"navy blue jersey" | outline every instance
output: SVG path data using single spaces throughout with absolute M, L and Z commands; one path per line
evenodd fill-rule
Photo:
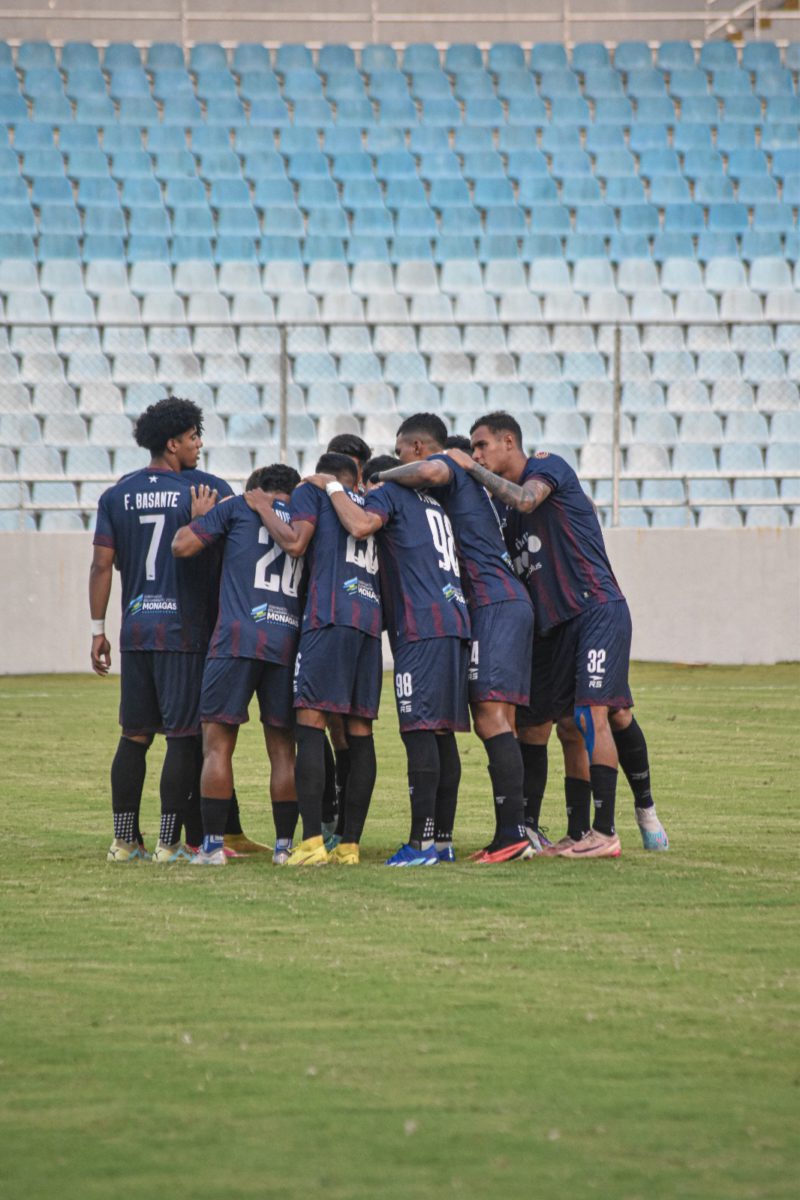
M 208 514 L 190 523 L 191 531 L 207 546 L 224 539 L 218 615 L 208 652 L 209 658 L 249 658 L 286 665 L 293 661 L 299 635 L 302 602 L 299 594 L 303 571 L 303 559 L 293 559 L 276 544 L 256 513 L 250 509 L 242 495 L 215 506 Z M 290 520 L 288 505 L 277 499 L 272 507 L 287 524 Z
M 306 521 L 314 526 L 314 534 L 306 550 L 308 573 L 308 591 L 302 622 L 303 631 L 322 628 L 329 625 L 350 626 L 378 639 L 382 634 L 382 613 L 377 554 L 373 537 L 358 540 L 349 535 L 340 522 L 326 493 L 312 484 L 304 483 L 297 487 L 291 496 L 290 513 L 293 522 Z M 349 497 L 361 507 L 364 503 L 363 497 L 346 488 Z
M 601 528 L 592 502 L 586 495 L 573 468 L 558 455 L 540 451 L 528 460 L 519 481 L 520 486 L 531 478 L 539 479 L 553 489 L 548 498 L 531 513 L 522 513 L 512 508 L 506 509 L 506 541 L 517 573 L 526 585 L 534 604 L 536 633 L 543 633 L 596 605 L 623 598 L 606 553 Z
M 379 516 L 384 526 L 377 539 L 387 628 L 392 648 L 425 639 L 447 637 L 468 639 L 470 635 L 469 616 L 462 586 L 452 527 L 446 513 L 436 498 L 424 491 L 415 491 L 390 481 L 368 492 L 364 509 Z
M 191 486 L 207 482 L 225 496 L 232 490 L 224 481 L 197 471 L 176 472 L 147 466 L 125 476 L 105 492 L 99 500 L 94 543 L 114 550 L 122 587 L 122 619 L 120 645 L 122 651 L 150 650 L 205 653 L 213 624 L 216 574 L 202 561 L 174 559 L 170 545 L 177 530 L 191 520 Z
M 514 573 L 511 558 L 506 547 L 497 513 L 487 492 L 470 473 L 445 455 L 436 454 L 431 459 L 444 461 L 451 470 L 452 478 L 448 484 L 430 489 L 429 494 L 440 501 L 452 525 L 463 569 L 464 590 L 470 610 L 508 600 L 529 601 L 528 593 Z

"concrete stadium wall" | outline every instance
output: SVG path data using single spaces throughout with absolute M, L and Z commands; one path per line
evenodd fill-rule
M 618 530 L 606 531 L 606 541 L 614 567 L 632 609 L 634 625 L 633 655 L 637 660 L 729 664 L 761 664 L 800 660 L 800 530 Z M 87 591 L 92 536 L 87 533 L 0 533 L 0 674 L 88 671 L 90 638 Z M 120 599 L 115 579 L 107 622 L 115 668 Z
M 536 6 L 525 0 L 496 0 L 488 12 L 484 0 L 437 0 L 433 5 L 405 0 L 301 0 L 298 4 L 244 0 L 225 5 L 213 0 L 103 0 L 0 0 L 0 31 L 8 39 L 174 41 L 261 41 L 270 43 L 304 41 L 309 43 L 350 42 L 357 45 L 374 41 L 396 42 L 516 41 L 521 42 L 619 40 L 635 37 L 657 40 L 687 37 L 702 41 L 707 23 L 736 8 L 736 0 L 729 0 L 709 10 L 703 0 L 671 0 L 665 8 L 637 0 L 550 0 Z M 799 23 L 786 21 L 779 34 L 772 28 L 767 36 L 798 37 Z M 752 19 L 745 18 L 735 24 L 751 37 Z M 762 11 L 776 5 L 779 0 L 762 0 Z

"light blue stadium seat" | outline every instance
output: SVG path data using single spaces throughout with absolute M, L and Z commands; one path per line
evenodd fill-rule
M 761 71 L 756 72 L 754 90 L 756 95 L 765 99 L 770 98 L 785 97 L 791 99 L 795 97 L 795 91 L 791 73 L 787 70 L 781 68 Z
M 596 67 L 587 67 L 584 72 L 583 89 L 584 94 L 593 99 L 623 96 L 623 91 L 620 75 L 608 66 Z
M 759 410 L 769 413 L 788 412 L 800 412 L 800 391 L 796 382 L 786 379 L 766 381 L 760 384 L 757 390 L 757 403 Z
M 277 78 L 270 69 L 244 71 L 240 78 L 239 93 L 242 98 L 249 101 L 260 99 L 280 99 L 280 88 Z
M 657 125 L 661 124 L 671 126 L 676 123 L 675 109 L 672 100 L 665 96 L 660 97 L 643 97 L 638 101 L 636 114 L 637 120 L 646 124 Z
M 93 68 L 75 68 L 69 72 L 66 87 L 66 94 L 71 99 L 75 99 L 89 95 L 105 95 L 106 81 L 98 66 Z M 53 90 L 59 94 L 62 87 L 59 75 L 57 85 Z
M 250 114 L 250 127 L 284 128 L 289 127 L 291 123 L 288 107 L 282 99 L 274 97 L 260 97 L 251 101 Z
M 673 147 L 680 152 L 692 152 L 696 157 L 700 151 L 711 155 L 713 151 L 713 145 L 710 128 L 705 117 L 695 113 L 693 104 L 691 114 L 688 113 L 689 101 L 683 103 L 682 122 L 676 126 L 673 136 Z M 690 178 L 695 177 L 684 162 L 684 173 Z M 716 121 L 717 113 L 709 114 L 712 122 Z
M 683 446 L 692 441 L 706 445 L 720 445 L 723 440 L 722 420 L 715 412 L 691 411 L 682 415 L 681 420 L 680 439 Z M 704 464 L 695 468 L 684 467 L 683 469 L 707 470 Z
M 739 202 L 749 207 L 757 205 L 776 203 L 778 199 L 777 187 L 776 182 L 766 175 L 743 178 L 739 183 L 737 198 Z
M 776 412 L 772 417 L 770 425 L 770 438 L 772 443 L 800 443 L 800 410 Z
M 241 43 L 235 47 L 232 64 L 234 69 L 241 74 L 247 71 L 268 71 L 271 67 L 270 52 L 264 45 L 252 43 Z
M 278 47 L 275 57 L 275 66 L 279 73 L 284 74 L 289 70 L 304 69 L 313 69 L 313 59 L 310 51 L 307 46 L 295 43 L 284 43 Z
M 730 210 L 734 202 L 734 193 L 732 181 L 723 175 L 711 175 L 698 177 L 695 183 L 695 201 L 701 204 L 718 206 L 724 213 L 724 221 L 720 223 L 718 214 L 712 213 L 710 219 L 710 228 L 724 229 L 732 228 L 738 232 L 741 227 L 741 211 L 737 220 L 733 220 Z M 715 223 L 711 225 L 712 218 Z
M 396 69 L 397 57 L 394 47 L 387 44 L 373 43 L 364 46 L 361 51 L 361 70 L 370 75 L 382 70 Z
M 671 95 L 676 97 L 682 101 L 691 97 L 707 96 L 708 92 L 708 81 L 706 73 L 699 68 L 694 67 L 687 69 L 671 70 L 669 82 L 669 91 Z
M 514 126 L 535 127 L 540 128 L 547 124 L 547 111 L 544 101 L 537 96 L 524 97 L 516 96 L 509 99 L 507 115 L 508 126 Z
M 342 70 L 329 73 L 326 80 L 325 91 L 326 97 L 329 101 L 339 103 L 346 100 L 355 99 L 363 99 L 365 95 L 363 79 L 358 71 L 354 69 Z
M 688 182 L 680 176 L 657 176 L 650 182 L 649 197 L 650 203 L 659 207 L 665 207 L 669 205 L 690 203 L 690 195 Z
M 460 71 L 456 73 L 453 84 L 453 93 L 458 100 L 462 101 L 495 99 L 494 86 L 490 75 L 483 68 Z
M 530 69 L 537 74 L 550 71 L 566 69 L 568 64 L 565 48 L 562 43 L 539 43 L 532 46 L 529 58 Z

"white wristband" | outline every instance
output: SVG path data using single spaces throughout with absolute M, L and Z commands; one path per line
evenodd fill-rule
M 91 619 L 92 635 L 93 637 L 105 635 L 105 624 L 104 619 Z
M 327 484 L 325 489 L 328 496 L 332 496 L 338 493 L 344 493 L 345 489 L 341 483 L 337 481 L 332 481 Z

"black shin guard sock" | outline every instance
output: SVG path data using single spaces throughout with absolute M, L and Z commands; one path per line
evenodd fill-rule
M 337 834 L 343 838 L 346 815 L 346 808 L 347 786 L 351 762 L 350 748 L 342 749 L 336 749 L 335 754 L 335 765 L 336 789 L 338 804 Z
M 439 782 L 437 790 L 435 808 L 435 842 L 452 842 L 458 799 L 458 795 L 461 777 L 461 761 L 454 733 L 435 736 L 439 759 Z
M 299 812 L 303 823 L 303 839 L 321 836 L 322 804 L 325 785 L 325 746 L 327 739 L 324 730 L 304 725 L 298 725 L 296 729 L 297 751 L 295 775 Z
M 342 838 L 344 843 L 358 843 L 362 835 L 376 779 L 377 767 L 373 735 L 361 736 L 349 735 L 350 748 L 348 752 L 350 761 L 345 804 L 345 817 Z
M 276 840 L 293 840 L 299 814 L 297 801 L 284 801 L 282 802 L 272 802 L 272 809 Z
M 238 799 L 234 788 L 230 804 L 225 830 L 225 834 L 230 835 L 239 835 L 243 834 L 243 829 L 241 823 Z
M 567 836 L 577 841 L 591 829 L 591 809 L 592 787 L 590 782 L 573 777 L 566 777 L 564 781 L 566 807 L 568 823 Z
M 619 763 L 625 775 L 634 797 L 634 803 L 637 808 L 651 808 L 654 803 L 651 792 L 650 766 L 645 736 L 634 717 L 630 724 L 623 730 L 612 732 L 619 758 Z
M 541 809 L 548 776 L 548 751 L 547 744 L 539 745 L 519 742 L 523 765 L 523 791 L 525 806 L 525 822 L 535 829 L 539 828 Z
M 436 800 L 439 782 L 440 764 L 435 732 L 419 730 L 400 734 L 406 748 L 408 763 L 408 782 L 411 807 L 411 830 L 408 843 L 419 846 L 424 842 L 432 842 L 434 837 Z
M 488 769 L 492 783 L 496 826 L 496 839 L 500 845 L 509 845 L 520 841 L 524 836 L 523 764 L 518 742 L 512 733 L 508 732 L 487 739 L 484 744 L 489 760 Z
M 326 735 L 324 742 L 323 750 L 324 756 L 324 788 L 322 798 L 322 821 L 327 824 L 332 824 L 336 819 L 338 810 L 335 761 L 332 748 Z
M 195 785 L 196 751 L 195 739 L 191 737 L 183 738 L 168 737 L 166 752 L 163 763 L 160 780 L 161 823 L 159 839 L 163 844 L 171 845 L 180 838 L 181 825 L 186 821 L 191 796 Z
M 201 797 L 201 810 L 204 836 L 222 842 L 227 821 L 231 798 L 224 799 Z
M 198 847 L 202 841 L 203 831 L 200 801 L 201 793 L 201 775 L 203 762 L 202 739 L 199 737 L 191 739 L 194 745 L 194 769 L 192 789 L 188 797 L 183 819 L 185 843 L 192 847 Z
M 616 790 L 618 773 L 616 769 L 605 765 L 590 765 L 591 786 L 595 808 L 595 817 L 593 825 L 595 830 L 606 835 L 613 835 L 615 831 L 615 810 Z
M 111 767 L 111 791 L 115 838 L 131 843 L 140 840 L 139 823 L 139 812 L 146 771 L 146 758 L 148 746 L 121 736 Z

